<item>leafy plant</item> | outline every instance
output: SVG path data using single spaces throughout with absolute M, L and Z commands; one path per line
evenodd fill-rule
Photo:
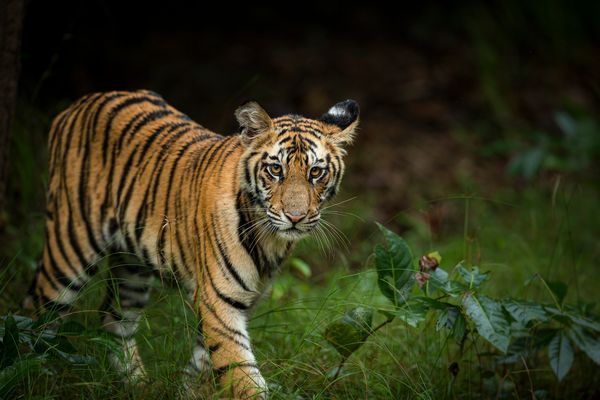
M 419 327 L 424 321 L 435 319 L 435 331 L 445 331 L 448 338 L 454 340 L 462 351 L 464 343 L 482 338 L 492 346 L 498 364 L 506 365 L 515 363 L 534 354 L 545 351 L 548 356 L 550 366 L 559 381 L 567 375 L 573 363 L 576 349 L 580 350 L 600 366 L 600 342 L 597 337 L 600 332 L 600 323 L 583 310 L 575 306 L 564 304 L 567 286 L 560 282 L 547 282 L 537 274 L 529 281 L 539 280 L 546 288 L 553 302 L 547 303 L 512 298 L 496 299 L 484 294 L 485 283 L 491 279 L 491 274 L 475 266 L 468 268 L 460 263 L 449 272 L 441 267 L 442 258 L 437 251 L 421 257 L 416 266 L 409 246 L 403 239 L 383 226 L 378 224 L 387 244 L 376 244 L 374 252 L 378 283 L 381 293 L 394 305 L 392 309 L 377 310 L 386 316 L 386 320 L 372 330 L 372 318 L 374 311 L 364 307 L 355 308 L 349 311 L 339 320 L 326 327 L 324 337 L 341 355 L 342 359 L 333 376 L 337 377 L 345 360 L 359 348 L 378 329 L 396 319 L 412 327 Z
M 546 132 L 538 131 L 533 133 L 534 142 L 529 145 L 514 145 L 519 148 L 509 163 L 507 169 L 510 174 L 519 176 L 528 180 L 533 179 L 542 171 L 575 172 L 583 171 L 590 167 L 600 154 L 600 128 L 595 120 L 587 116 L 576 118 L 565 112 L 556 112 L 554 120 L 559 129 L 560 135 L 552 135 Z
M 68 338 L 83 335 L 84 327 L 76 322 L 70 321 L 58 324 L 55 313 L 46 313 L 36 320 L 23 316 L 9 314 L 1 317 L 3 323 L 0 327 L 0 398 L 7 398 L 14 391 L 16 386 L 27 376 L 43 374 L 52 375 L 56 373 L 55 366 L 51 361 L 61 360 L 73 364 L 93 364 L 97 361 L 92 357 L 79 354 Z

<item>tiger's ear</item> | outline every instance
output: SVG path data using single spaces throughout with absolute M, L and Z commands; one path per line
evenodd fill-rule
M 267 113 L 257 102 L 249 101 L 236 109 L 235 114 L 236 118 L 240 125 L 242 141 L 244 145 L 248 145 L 256 138 L 268 133 L 272 132 L 273 122 Z
M 321 116 L 320 121 L 326 124 L 326 135 L 337 145 L 342 147 L 352 143 L 354 139 L 359 120 L 359 106 L 357 102 L 353 100 L 346 100 L 336 104 L 332 107 L 326 113 Z

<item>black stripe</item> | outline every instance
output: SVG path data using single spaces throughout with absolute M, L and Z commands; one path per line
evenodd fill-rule
M 129 171 L 133 162 L 133 159 L 138 150 L 139 145 L 135 145 L 134 149 L 130 154 L 122 169 L 116 194 L 116 198 L 120 203 L 122 193 L 128 176 L 130 176 Z M 137 174 L 134 174 L 132 180 L 135 180 Z
M 149 113 L 140 121 L 136 125 L 132 131 L 129 134 L 126 145 L 129 145 L 133 139 L 136 133 L 146 126 L 153 122 L 162 118 L 173 114 L 173 112 L 167 109 L 162 109 L 160 110 L 156 110 Z
M 210 346 L 209 346 L 208 350 L 210 354 L 211 353 L 218 351 L 219 348 L 221 348 L 222 344 L 221 342 L 218 342 Z
M 80 291 L 82 288 L 82 286 L 77 284 L 71 279 L 63 273 L 56 263 L 52 253 L 50 244 L 48 242 L 47 247 L 49 263 L 52 270 L 53 275 L 60 284 L 74 291 Z M 41 269 L 45 272 L 44 268 Z
M 60 219 L 57 219 L 54 224 L 55 227 L 53 236 L 59 251 L 60 255 L 63 259 L 63 263 L 72 273 L 72 274 L 76 276 L 82 273 L 74 267 L 67 256 L 65 249 L 62 243 L 62 239 L 63 237 L 60 233 L 59 225 Z M 50 238 L 49 231 L 47 231 L 45 236 L 46 246 L 50 247 L 51 246 L 50 242 Z M 53 254 L 52 258 L 56 260 Z M 80 267 L 84 267 L 83 265 Z
M 246 310 L 250 307 L 242 302 L 241 302 L 231 298 L 220 292 L 216 287 L 214 283 L 213 278 L 210 272 L 210 268 L 208 267 L 204 269 L 207 271 L 210 284 L 213 290 L 222 301 L 235 308 L 239 310 Z
M 138 163 L 145 158 L 146 154 L 152 145 L 160 135 L 164 133 L 166 134 L 184 126 L 189 126 L 190 124 L 189 122 L 185 122 L 175 123 L 169 122 L 158 128 L 147 138 L 145 143 L 139 156 Z M 168 128 L 166 132 L 164 132 L 166 128 Z
M 220 377 L 229 371 L 236 368 L 249 368 L 258 369 L 258 366 L 254 363 L 243 362 L 241 363 L 234 363 L 230 364 L 217 368 L 216 367 L 213 371 L 215 378 L 219 378 Z
M 248 351 L 251 351 L 251 348 L 246 344 L 241 342 L 223 330 L 217 327 L 213 326 L 209 326 L 208 328 L 212 330 L 218 334 L 222 337 L 234 343 L 240 347 Z
M 152 186 L 152 194 L 150 202 L 151 206 L 151 214 L 154 214 L 156 202 L 156 197 L 158 193 L 158 189 L 160 186 L 160 182 L 162 175 L 163 171 L 165 170 L 164 166 L 168 158 L 165 155 L 172 145 L 174 143 L 186 133 L 193 129 L 188 127 L 177 132 L 171 136 L 167 142 L 161 145 L 161 150 L 157 157 L 159 164 L 157 164 L 154 173 L 153 181 Z
M 222 320 L 222 319 L 217 313 L 215 309 L 210 304 L 206 303 L 205 304 L 206 307 L 209 311 L 217 320 L 222 326 L 224 328 L 231 333 L 239 336 L 248 341 L 249 341 L 249 337 L 247 335 L 240 331 L 236 329 L 232 328 Z
M 252 259 L 256 268 L 260 271 L 261 267 L 261 259 L 259 246 L 256 242 L 256 236 L 253 229 L 249 229 L 249 227 L 252 222 L 248 220 L 246 212 L 241 209 L 245 207 L 245 205 L 242 200 L 242 195 L 239 191 L 236 201 L 236 207 L 238 214 L 238 239 Z
M 141 96 L 140 97 L 136 96 L 137 97 L 129 97 L 124 101 L 120 103 L 114 107 L 108 112 L 108 116 L 104 132 L 102 145 L 102 149 L 103 165 L 106 164 L 106 160 L 108 151 L 108 140 L 111 135 L 112 125 L 117 116 L 121 111 L 130 106 L 136 104 L 147 102 L 159 106 L 163 106 L 167 104 L 162 100 L 157 100 L 149 97 Z
M 49 311 L 56 311 L 60 313 L 64 313 L 68 312 L 72 308 L 70 304 L 61 303 L 51 300 L 44 294 L 40 293 L 39 297 L 42 307 Z
M 214 240 L 217 244 L 219 254 L 225 266 L 228 271 L 233 277 L 238 284 L 246 291 L 251 291 L 238 273 L 236 269 L 232 264 L 231 261 L 227 255 L 223 244 L 219 238 L 216 225 L 215 217 L 213 213 L 212 220 L 212 229 L 215 235 Z

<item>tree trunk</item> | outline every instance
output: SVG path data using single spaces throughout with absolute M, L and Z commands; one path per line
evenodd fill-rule
M 17 88 L 20 66 L 20 50 L 22 26 L 24 13 L 24 0 L 0 0 L 0 233 L 4 230 L 7 214 L 7 184 L 9 164 L 9 153 L 11 126 L 16 104 Z

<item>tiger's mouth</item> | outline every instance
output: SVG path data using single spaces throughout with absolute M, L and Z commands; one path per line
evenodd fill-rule
M 268 212 L 267 214 L 270 224 L 273 228 L 274 232 L 280 237 L 287 240 L 298 240 L 307 236 L 315 229 L 319 222 L 320 218 L 320 214 L 318 213 L 312 217 L 308 217 L 296 223 L 291 222 L 291 221 Z
M 303 230 L 296 227 L 292 227 L 288 228 L 279 228 L 276 233 L 282 238 L 288 240 L 298 240 L 308 236 L 313 228 L 309 228 Z

